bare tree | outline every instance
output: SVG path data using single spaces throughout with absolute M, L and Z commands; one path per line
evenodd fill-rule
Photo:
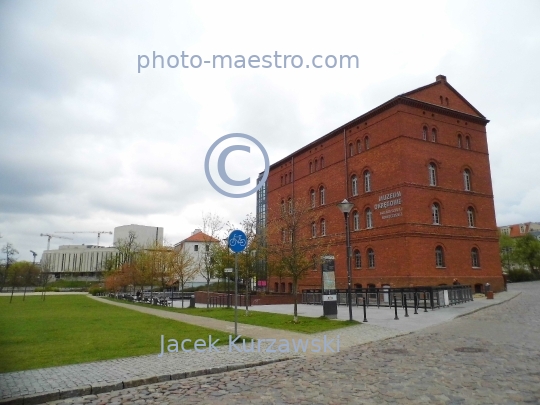
M 274 269 L 283 268 L 286 274 L 292 280 L 294 300 L 294 322 L 298 322 L 298 313 L 297 309 L 298 301 L 297 291 L 298 283 L 306 274 L 310 270 L 317 266 L 319 258 L 325 254 L 328 250 L 323 238 L 312 238 L 312 226 L 318 223 L 319 219 L 316 213 L 311 207 L 308 199 L 296 198 L 290 202 L 290 206 L 285 210 L 283 206 L 270 209 L 269 221 L 267 229 L 268 235 L 267 247 L 269 261 Z
M 19 252 L 14 248 L 12 244 L 8 242 L 1 250 L 2 255 L 1 257 L 4 264 L 0 269 L 0 292 L 2 291 L 8 280 L 9 268 L 16 261 L 15 257 Z
M 224 226 L 223 220 L 218 215 L 210 213 L 203 214 L 202 220 L 203 224 L 202 228 L 203 236 L 204 249 L 200 257 L 198 265 L 198 272 L 206 280 L 207 294 L 207 308 L 210 308 L 210 282 L 215 277 L 217 266 L 216 258 L 215 257 L 219 248 L 219 235 Z
M 178 282 L 181 293 L 182 308 L 184 308 L 183 292 L 186 284 L 194 278 L 198 270 L 198 269 L 195 265 L 195 261 L 188 251 L 182 248 L 175 249 L 170 253 L 169 258 L 171 271 L 170 275 L 173 282 Z

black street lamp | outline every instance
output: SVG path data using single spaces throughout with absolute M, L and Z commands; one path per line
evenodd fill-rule
M 345 220 L 346 232 L 346 257 L 347 263 L 348 285 L 348 293 L 347 291 L 348 298 L 347 298 L 349 310 L 349 320 L 352 321 L 353 320 L 352 313 L 352 305 L 351 300 L 352 290 L 351 257 L 350 235 L 349 224 L 349 214 L 352 209 L 354 204 L 348 202 L 346 198 L 340 204 L 339 202 L 338 207 L 344 215 Z

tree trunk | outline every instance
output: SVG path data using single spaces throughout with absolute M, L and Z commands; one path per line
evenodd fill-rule
M 249 282 L 245 281 L 245 285 L 246 291 L 245 298 L 246 316 L 249 316 Z
M 184 297 L 183 293 L 184 289 L 184 284 L 182 284 L 181 287 L 181 296 L 182 308 L 184 308 Z
M 207 309 L 211 308 L 210 307 L 210 287 L 209 289 L 210 282 L 210 278 L 208 278 L 207 281 Z
M 25 286 L 23 298 L 23 301 L 25 301 L 25 297 L 27 286 Z
M 11 304 L 12 300 L 14 291 L 14 287 L 13 285 L 11 295 L 10 302 Z
M 298 313 L 297 309 L 298 301 L 297 303 L 298 297 L 296 293 L 297 283 L 294 279 L 293 281 L 293 285 L 294 303 L 294 319 L 293 317 L 294 323 L 298 323 Z

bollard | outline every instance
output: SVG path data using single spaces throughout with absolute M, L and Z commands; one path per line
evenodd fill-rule
M 418 304 L 418 300 L 417 293 L 415 290 L 414 295 L 414 314 L 418 314 L 417 310 Z
M 424 312 L 428 312 L 427 309 L 426 295 L 426 291 L 424 291 Z
M 397 300 L 395 295 L 393 296 L 394 298 L 394 302 L 395 316 L 394 320 L 399 320 L 397 312 Z
M 407 301 L 407 297 L 405 293 L 404 298 L 405 296 L 404 303 L 405 313 L 405 317 L 409 317 L 408 312 Z
M 363 308 L 364 318 L 363 322 L 368 322 L 366 315 L 366 299 L 367 298 L 363 297 Z M 367 293 L 366 294 L 367 296 Z

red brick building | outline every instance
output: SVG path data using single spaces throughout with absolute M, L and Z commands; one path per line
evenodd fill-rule
M 362 287 L 389 285 L 393 287 L 451 284 L 455 277 L 462 284 L 479 285 L 489 282 L 495 291 L 502 291 L 503 285 L 486 132 L 487 119 L 448 83 L 445 76 L 438 75 L 435 82 L 396 97 L 325 135 L 272 165 L 266 186 L 259 195 L 258 217 L 280 212 L 277 208 L 282 202 L 301 197 L 309 199 L 318 215 L 312 237 L 327 238 L 331 253 L 336 257 L 336 288 L 347 288 L 347 277 L 344 216 L 336 205 L 346 198 L 354 205 L 350 218 L 353 286 Z M 298 288 L 321 288 L 321 268 L 312 270 Z M 290 292 L 290 280 L 269 279 L 269 291 Z

